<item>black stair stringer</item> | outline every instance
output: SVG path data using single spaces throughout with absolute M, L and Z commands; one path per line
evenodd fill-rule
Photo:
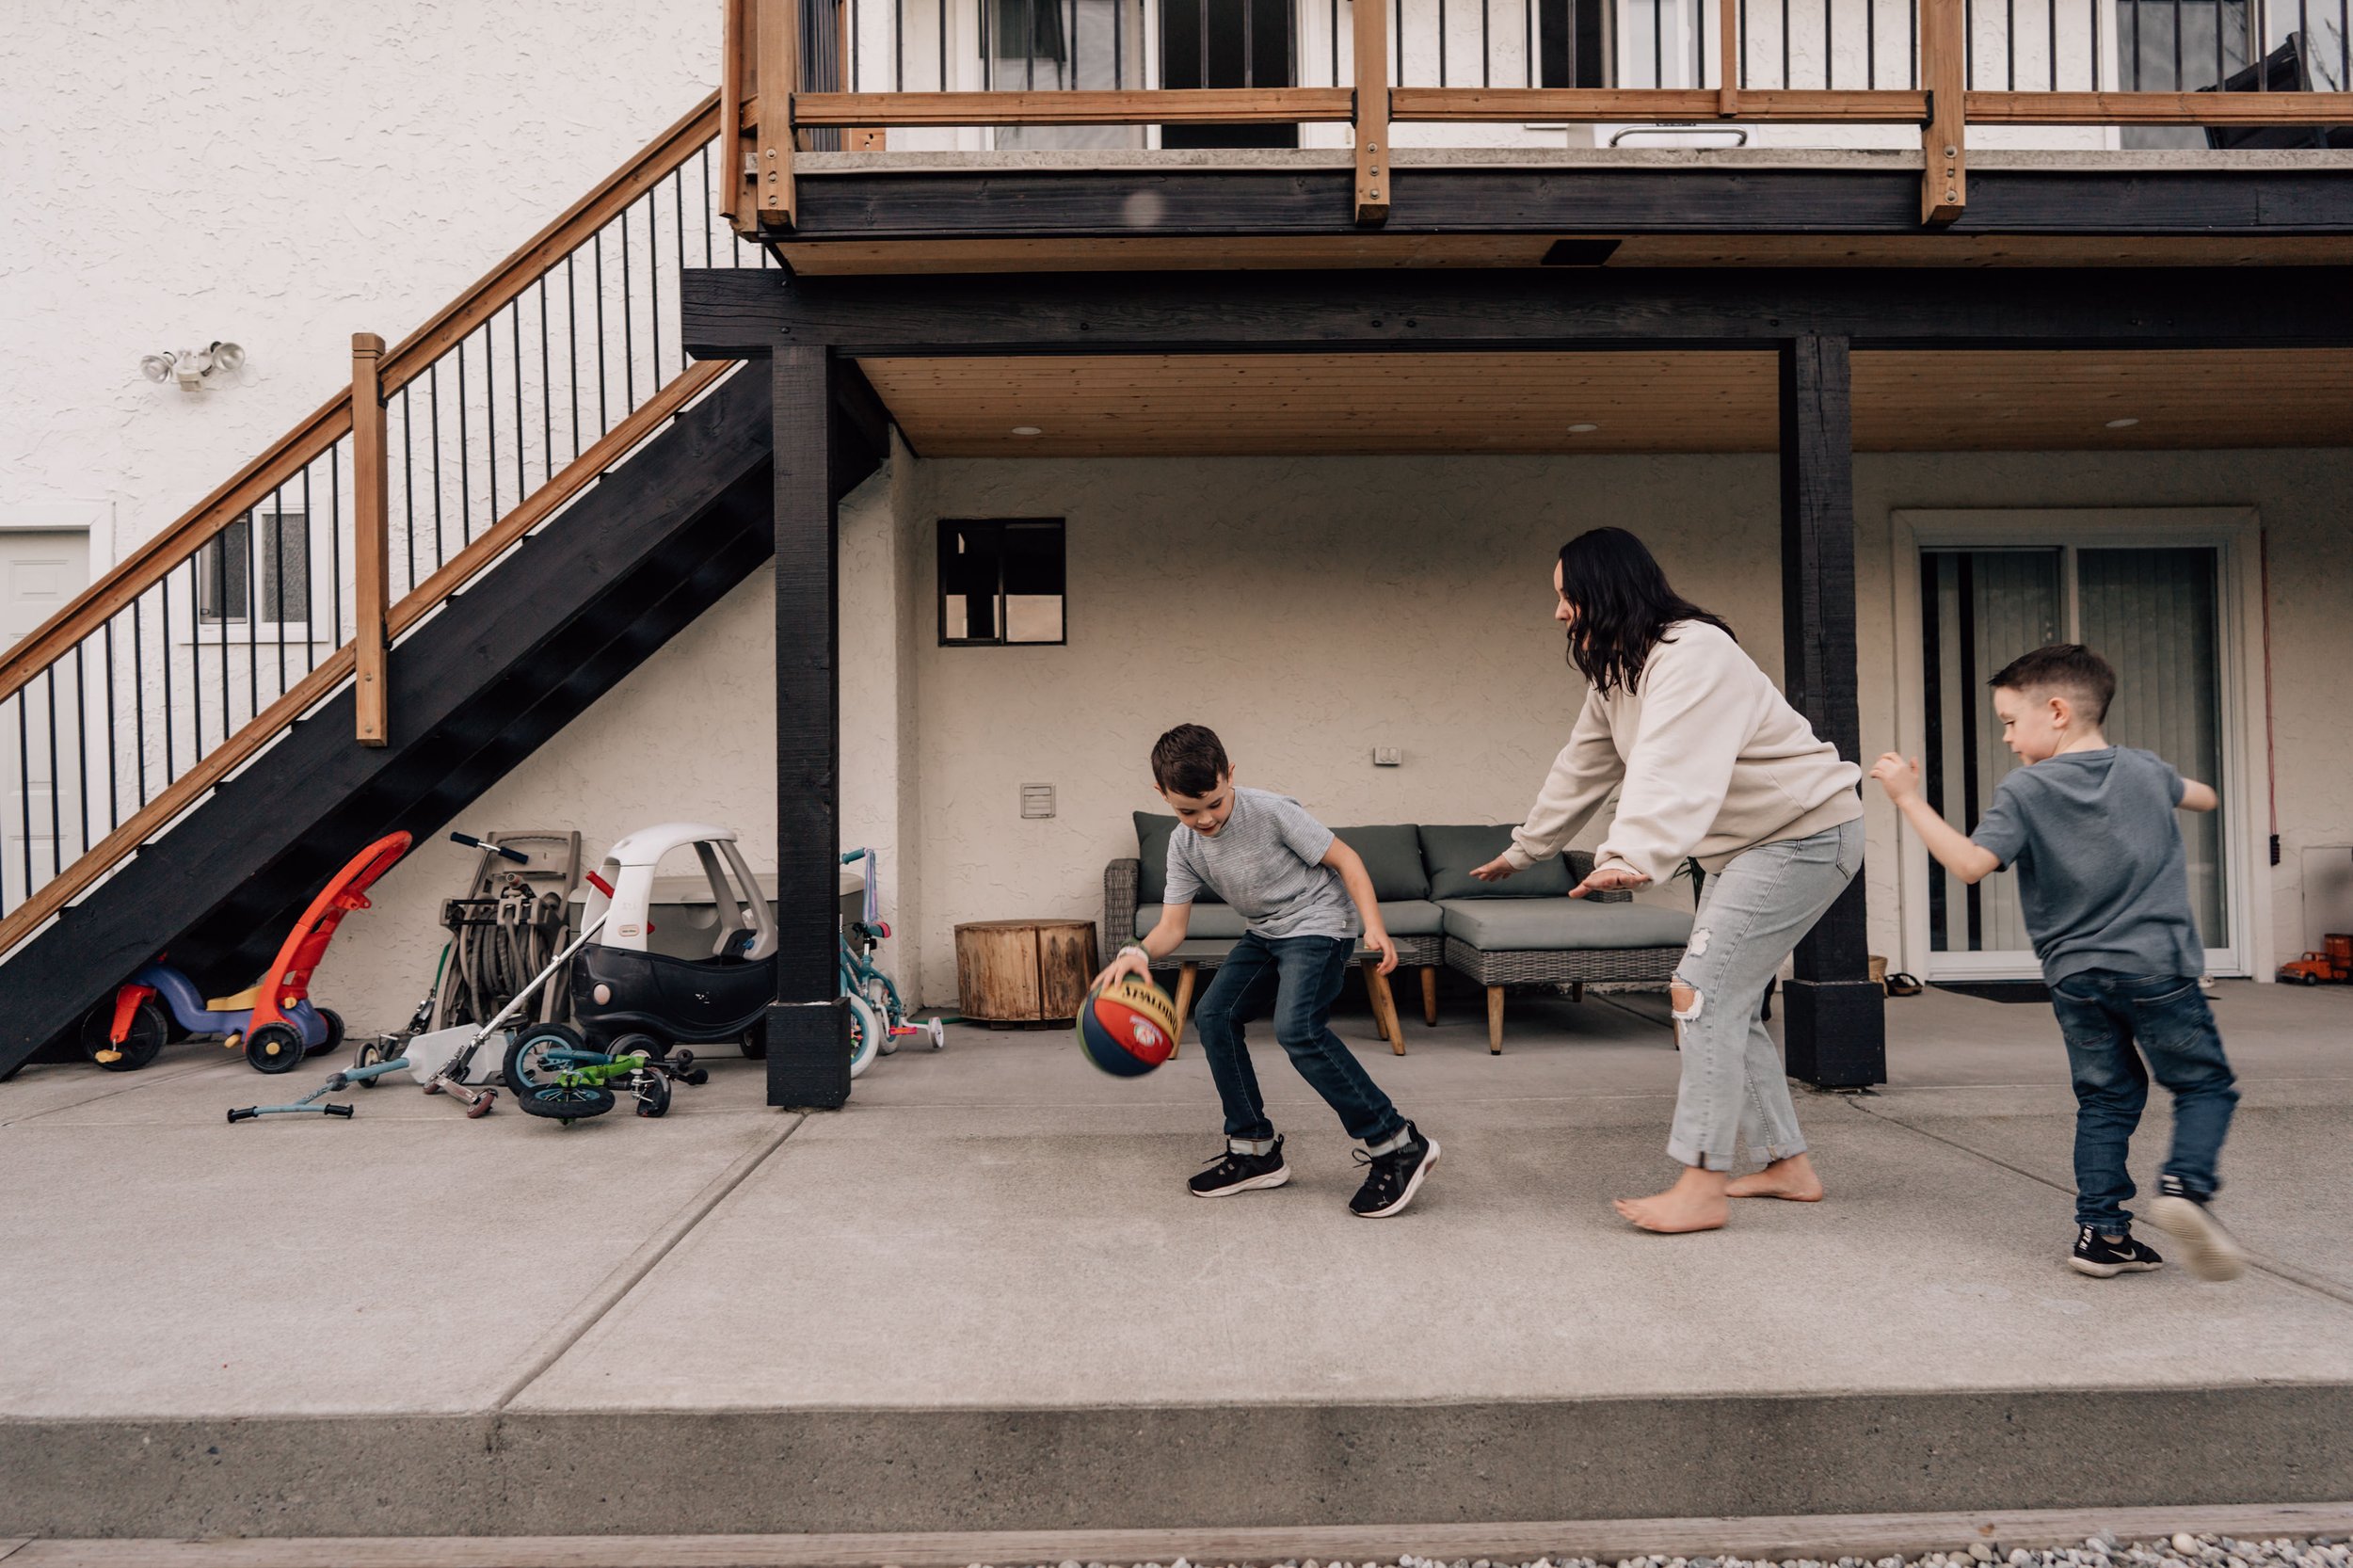
M 334 869 L 374 837 L 402 828 L 421 835 L 437 829 L 736 585 L 774 552 L 770 378 L 757 367 L 729 378 L 411 632 L 389 659 L 391 743 L 377 749 L 357 745 L 350 689 L 328 700 L 0 965 L 0 1078 L 39 1051 L 68 1052 L 78 1019 L 138 966 L 164 951 L 205 988 L 241 988 L 264 968 L 291 923 Z M 840 475 L 843 492 L 879 466 L 882 454 L 870 451 Z M 642 744 L 692 746 L 691 737 L 647 736 Z M 364 916 L 339 941 L 366 941 Z

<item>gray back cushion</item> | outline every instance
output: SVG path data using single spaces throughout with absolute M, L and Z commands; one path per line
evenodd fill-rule
M 1566 856 L 1556 856 L 1493 885 L 1472 878 L 1469 872 L 1501 855 L 1512 843 L 1513 825 L 1421 825 L 1418 830 L 1421 852 L 1429 874 L 1431 899 L 1563 897 L 1573 885 Z
M 1411 824 L 1336 828 L 1336 836 L 1355 852 L 1365 863 L 1377 903 L 1429 899 L 1430 881 L 1423 866 L 1418 829 Z
M 1136 811 L 1133 816 L 1139 842 L 1138 901 L 1140 904 L 1159 904 L 1164 902 L 1166 888 L 1166 865 L 1169 840 L 1178 824 L 1176 816 Z M 1211 890 L 1204 887 L 1198 897 L 1198 903 L 1212 904 L 1224 902 Z

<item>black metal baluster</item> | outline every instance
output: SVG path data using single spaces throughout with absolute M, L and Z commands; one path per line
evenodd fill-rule
M 77 802 L 79 810 L 80 854 L 87 855 L 90 847 L 90 823 L 88 794 L 90 771 L 88 755 L 88 708 L 84 649 L 87 639 L 76 642 L 73 648 L 76 695 L 74 712 L 76 734 L 74 751 L 77 760 Z
M 403 495 L 406 524 L 406 556 L 408 587 L 413 590 L 418 581 L 416 559 L 414 488 L 415 476 L 412 441 L 412 403 L 409 386 L 400 391 L 403 442 Z
M 443 528 L 443 484 L 441 471 L 441 447 L 439 433 L 438 392 L 438 359 L 428 368 L 430 440 L 433 472 L 433 511 L 436 533 L 435 560 L 437 569 L 444 561 Z M 337 623 L 338 642 L 340 647 L 340 616 Z
M 119 744 L 117 728 L 116 677 L 114 656 L 113 626 L 116 617 L 110 616 L 103 626 L 106 695 L 109 828 L 110 833 L 120 825 Z
M 1834 19 L 1834 0 L 1823 0 L 1825 26 L 1824 39 L 1825 47 L 1824 59 L 1824 87 L 1826 90 L 1835 86 L 1833 79 L 1833 29 Z
M 485 352 L 486 470 L 488 478 L 488 503 L 485 530 L 495 524 L 502 513 L 498 492 L 498 462 L 496 447 L 495 343 L 495 314 L 477 328 L 483 340 Z
M 2091 90 L 2096 92 L 2102 89 L 2102 70 L 2101 66 L 2102 41 L 2100 24 L 2101 4 L 2096 0 L 2088 7 L 2090 40 L 2090 73 Z
M 949 89 L 948 52 L 948 20 L 947 0 L 937 0 L 937 28 L 936 33 L 939 90 L 945 91 Z
M 578 362 L 578 344 L 577 284 L 572 253 L 568 253 L 565 259 L 567 274 L 568 384 L 571 418 L 571 435 L 575 461 L 583 450 L 580 415 L 580 377 Z
M 1975 46 L 1977 39 L 1974 24 L 1974 0 L 1964 0 L 1964 88 L 1974 88 L 1976 85 L 1975 69 Z
M 471 540 L 471 507 L 470 457 L 467 441 L 470 408 L 466 385 L 466 338 L 461 338 L 455 348 L 457 373 L 458 429 L 458 459 L 461 508 L 461 544 Z
M 222 618 L 216 644 L 222 688 L 220 695 L 221 738 L 225 744 L 232 730 L 232 694 L 229 657 L 232 631 L 229 616 L 232 608 L 227 592 L 228 560 L 226 552 L 226 531 L 215 536 L 223 547 L 218 557 L 221 573 Z M 255 611 L 250 560 L 253 520 L 249 512 L 246 519 L 248 530 L 248 576 L 247 585 L 247 620 L 249 631 Z
M 525 465 L 525 431 L 522 385 L 524 372 L 520 331 L 520 296 L 507 306 L 510 322 L 510 351 L 512 355 L 513 387 L 512 402 L 516 427 L 514 437 L 516 470 L 516 499 L 519 505 L 529 492 Z
M 905 0 L 891 0 L 893 90 L 902 93 L 905 91 L 904 56 L 904 13 Z
M 192 761 L 200 760 L 204 751 L 201 716 L 201 661 L 202 600 L 198 575 L 197 556 L 192 554 L 188 560 L 190 574 L 189 599 L 192 619 L 191 659 L 190 727 L 192 738 Z
M 2016 59 L 2016 0 L 2004 0 L 2005 15 L 2006 90 L 2015 91 L 2017 87 Z
M 159 629 L 160 661 L 162 666 L 163 712 L 165 746 L 162 773 L 163 783 L 168 786 L 173 775 L 175 746 L 172 708 L 172 660 L 170 652 L 171 608 L 170 604 L 169 575 L 168 571 L 161 579 L 161 619 Z M 144 779 L 141 792 L 144 797 Z
M 599 424 L 600 436 L 611 428 L 606 389 L 605 361 L 604 280 L 602 270 L 602 245 L 603 230 L 600 229 L 592 237 L 596 303 L 595 324 L 599 379 Z
M 624 419 L 638 406 L 634 395 L 633 293 L 628 207 L 623 209 L 616 221 L 620 238 L 622 291 L 619 302 L 623 324 L 625 396 Z
M 53 664 L 42 672 L 44 685 L 49 759 L 49 809 L 52 831 L 50 855 L 53 878 L 62 868 L 61 780 L 58 768 L 56 690 L 56 666 Z
M 144 594 L 132 600 L 132 687 L 134 698 L 134 742 L 138 808 L 143 808 L 147 802 L 144 708 L 144 659 L 142 601 Z
M 1448 0 L 1437 0 L 1437 50 L 1438 86 L 1443 88 L 1449 85 L 1448 60 L 1449 27 Z
M 1909 82 L 1909 87 L 1915 90 L 1920 87 L 1919 71 L 1920 66 L 1918 27 L 1920 0 L 1907 0 Z
M 712 237 L 714 219 L 712 204 L 712 178 L 710 168 L 711 148 L 707 145 L 697 154 L 701 168 L 701 178 L 698 183 L 702 193 L 706 268 L 714 266 Z M 570 257 L 568 252 L 566 258 L 568 282 Z M 903 1 L 894 0 L 894 7 Z
M 2057 12 L 2057 0 L 2045 0 L 2047 16 L 2048 75 L 2049 90 L 2056 92 L 2058 88 L 2057 67 L 2058 27 Z
M 1878 0 L 1865 0 L 1866 29 L 1866 90 L 1876 90 L 1876 14 Z
M 682 325 L 682 305 L 683 273 L 687 267 L 683 203 L 682 169 L 670 177 L 674 199 L 674 215 L 678 272 L 673 286 L 680 294 L 680 313 L 681 324 L 681 337 L 677 352 L 679 374 L 682 375 L 687 367 L 687 357 L 683 346 Z
M 272 592 L 277 604 L 279 696 L 282 697 L 288 689 L 286 656 L 287 595 L 283 546 L 283 523 L 272 539 L 276 558 Z M 309 465 L 305 465 L 302 477 L 302 512 L 305 539 L 306 602 L 304 606 L 306 636 L 311 616 L 308 600 L 308 545 L 312 534 L 313 514 Z M 331 471 L 337 461 L 331 446 L 328 455 Z
M 328 534 L 330 544 L 330 589 L 332 603 L 332 621 L 329 647 L 340 648 L 342 640 L 340 543 L 342 533 L 340 514 L 340 472 L 341 461 L 339 457 L 331 461 L 329 476 L 330 523 Z M 309 655 L 315 668 L 315 652 Z M 356 463 L 356 443 L 353 456 Z M 318 640 L 313 633 L 313 645 Z
M 549 304 L 546 286 L 547 273 L 543 272 L 537 280 L 541 332 L 542 371 L 543 484 L 552 479 L 556 470 L 553 455 L 552 431 L 552 354 L 550 340 Z
M 1057 62 L 1057 88 L 1077 88 L 1080 86 L 1080 75 L 1081 56 L 1080 40 L 1080 7 L 1078 0 L 1069 0 L 1068 25 L 1065 33 L 1066 46 L 1064 52 L 1069 62 L 1070 72 L 1068 80 L 1064 82 L 1060 61 Z
M 1242 86 L 1252 88 L 1256 86 L 1255 73 L 1253 0 L 1242 0 Z M 1203 86 L 1209 85 L 1205 79 Z
M 249 514 L 247 537 L 248 613 L 247 618 L 248 640 L 248 682 L 249 714 L 258 714 L 258 631 L 261 593 L 260 518 Z M 273 495 L 273 521 L 282 526 L 282 486 Z M 224 725 L 231 706 L 224 693 Z M 224 672 L 226 667 L 226 650 L 224 647 Z
M 1534 88 L 1540 86 L 1535 36 L 1535 21 L 1536 0 L 1521 0 L 1524 24 L 1523 88 Z
M 1492 0 L 1479 0 L 1481 10 L 1481 27 L 1482 58 L 1481 88 L 1492 88 Z
M 33 755 L 29 744 L 29 723 L 27 712 L 30 697 L 29 682 L 26 687 L 21 688 L 16 697 L 19 735 L 19 763 L 22 831 L 20 845 L 24 875 L 24 891 L 27 901 L 33 896 L 36 887 L 33 874 L 30 760 Z
M 1792 32 L 1790 9 L 1790 0 L 1781 0 L 1780 36 L 1781 40 L 1781 73 L 1778 86 L 1786 90 L 1791 86 L 1791 38 Z
M 1036 0 L 1024 0 L 1023 32 L 1022 46 L 1024 72 L 1024 88 L 1032 92 L 1035 88 L 1035 67 L 1037 52 Z
M 2183 0 L 2172 0 L 2173 20 L 2172 36 L 2172 75 L 2171 89 L 2177 91 L 2186 88 L 2183 41 Z

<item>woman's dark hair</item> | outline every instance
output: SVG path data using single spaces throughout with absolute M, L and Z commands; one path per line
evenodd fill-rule
M 1560 552 L 1562 594 L 1577 614 L 1568 635 L 1568 659 L 1604 695 L 1615 687 L 1635 690 L 1650 653 L 1672 623 L 1681 620 L 1699 620 L 1733 635 L 1726 622 L 1675 594 L 1655 557 L 1635 535 L 1621 528 L 1602 526 L 1570 539 Z

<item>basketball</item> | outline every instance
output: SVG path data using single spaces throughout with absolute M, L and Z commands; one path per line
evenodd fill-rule
M 1176 1023 L 1174 1000 L 1154 983 L 1129 974 L 1113 984 L 1090 994 L 1080 1009 L 1075 1029 L 1085 1055 L 1096 1067 L 1114 1076 L 1132 1077 L 1146 1073 L 1162 1064 L 1175 1050 Z

